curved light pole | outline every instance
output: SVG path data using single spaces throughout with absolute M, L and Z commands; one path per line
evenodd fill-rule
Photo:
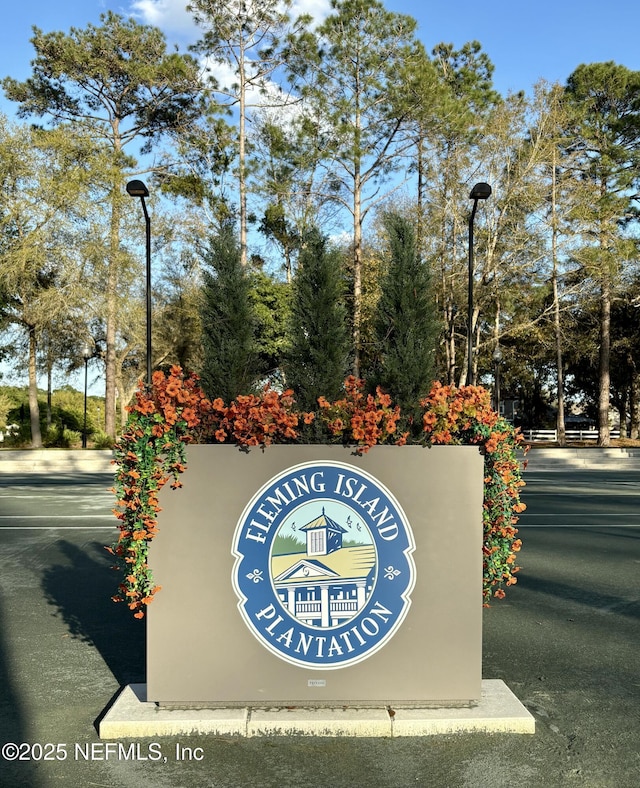
M 146 205 L 145 198 L 149 196 L 149 192 L 145 184 L 139 180 L 132 180 L 127 183 L 126 188 L 127 193 L 131 196 L 140 198 L 144 215 L 146 227 L 146 284 L 145 288 L 146 292 L 146 372 L 147 386 L 151 386 L 151 360 L 152 356 L 151 333 L 151 243 L 150 220 Z
M 82 439 L 82 448 L 87 449 L 87 390 L 88 368 L 88 361 L 93 355 L 92 351 L 88 343 L 85 343 L 82 353 L 82 356 L 84 360 L 84 415 Z
M 467 324 L 467 353 L 468 357 L 467 374 L 467 385 L 472 385 L 473 372 L 472 353 L 473 347 L 472 324 L 474 295 L 473 292 L 473 273 L 474 251 L 474 242 L 473 238 L 474 222 L 477 206 L 479 200 L 485 200 L 490 196 L 492 191 L 490 184 L 481 182 L 474 185 L 470 193 L 469 198 L 473 200 L 473 205 L 469 220 L 469 238 L 468 261 L 468 301 Z

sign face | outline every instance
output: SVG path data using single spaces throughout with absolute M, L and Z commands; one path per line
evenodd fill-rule
M 391 492 L 371 475 L 349 464 L 331 461 L 317 461 L 293 466 L 271 478 L 249 501 L 236 527 L 233 544 L 233 585 L 245 623 L 258 641 L 279 658 L 294 665 L 321 670 L 339 669 L 361 662 L 384 646 L 398 630 L 410 607 L 410 595 L 415 583 L 414 538 L 407 518 Z

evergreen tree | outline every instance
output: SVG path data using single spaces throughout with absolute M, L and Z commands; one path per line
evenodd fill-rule
M 293 388 L 298 404 L 305 409 L 315 408 L 319 395 L 333 400 L 341 395 L 343 381 L 348 372 L 350 340 L 343 297 L 344 288 L 339 253 L 327 249 L 327 239 L 315 228 L 306 235 L 299 258 L 299 267 L 293 281 L 289 347 L 285 356 L 284 365 L 287 386 Z
M 421 398 L 427 394 L 432 381 L 437 329 L 429 268 L 421 260 L 417 251 L 415 230 L 409 220 L 397 214 L 388 214 L 384 220 L 389 239 L 389 258 L 386 272 L 382 281 L 375 328 L 377 348 L 377 359 L 369 383 L 380 385 L 409 416 Z
M 259 374 L 254 337 L 254 318 L 250 297 L 250 281 L 241 263 L 240 249 L 236 241 L 233 225 L 229 222 L 222 229 L 219 235 L 211 239 L 209 248 L 204 256 L 202 320 L 204 361 L 201 375 L 203 388 L 210 398 L 221 397 L 227 404 L 238 395 L 249 393 L 255 387 Z

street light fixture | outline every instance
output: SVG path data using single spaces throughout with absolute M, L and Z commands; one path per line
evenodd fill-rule
M 467 374 L 467 385 L 471 385 L 473 376 L 472 352 L 473 348 L 472 325 L 474 295 L 473 294 L 473 278 L 474 244 L 473 237 L 474 223 L 477 206 L 479 200 L 486 200 L 491 194 L 492 190 L 490 184 L 481 182 L 474 185 L 470 193 L 469 198 L 473 200 L 473 205 L 469 220 L 469 239 L 468 262 L 468 303 L 467 326 L 467 353 L 468 357 Z
M 85 343 L 82 353 L 82 356 L 84 360 L 84 415 L 82 439 L 82 448 L 87 449 L 87 390 L 88 368 L 88 361 L 93 355 L 92 351 L 88 343 Z
M 146 205 L 145 198 L 149 196 L 149 192 L 144 182 L 137 180 L 132 180 L 127 183 L 126 188 L 127 193 L 131 196 L 140 198 L 144 214 L 146 229 L 146 345 L 146 371 L 147 385 L 151 387 L 151 360 L 152 356 L 151 335 L 151 238 L 150 219 Z

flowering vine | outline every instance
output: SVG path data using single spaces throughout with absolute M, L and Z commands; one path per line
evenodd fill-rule
M 422 401 L 424 432 L 430 444 L 478 444 L 484 447 L 483 553 L 483 601 L 486 606 L 492 597 L 505 598 L 504 586 L 514 585 L 517 581 L 516 575 L 520 568 L 516 563 L 521 544 L 516 526 L 518 515 L 527 507 L 520 500 L 520 490 L 524 485 L 516 450 L 525 451 L 522 434 L 490 407 L 490 395 L 484 388 L 469 386 L 460 388 L 434 383 L 429 396 Z
M 115 568 L 123 571 L 123 578 L 112 600 L 119 602 L 124 601 L 137 619 L 144 617 L 144 610 L 160 587 L 155 585 L 147 560 L 149 544 L 157 533 L 158 492 L 169 481 L 174 489 L 182 485 L 178 477 L 185 469 L 185 445 L 192 440 L 192 434 L 209 410 L 209 403 L 198 385 L 196 376 L 185 376 L 180 368 L 172 367 L 168 375 L 161 372 L 153 373 L 151 390 L 141 386 L 135 396 L 135 401 L 129 408 L 129 416 L 125 430 L 114 448 L 114 462 L 117 466 L 114 487 L 117 503 L 114 512 L 119 521 L 119 538 L 115 544 L 106 549 L 119 560 Z
M 155 585 L 147 560 L 149 544 L 157 533 L 158 492 L 169 481 L 173 489 L 182 486 L 178 476 L 185 470 L 185 446 L 189 443 L 229 443 L 245 447 L 269 445 L 273 443 L 343 443 L 363 454 L 380 442 L 402 446 L 409 441 L 426 445 L 449 444 L 476 444 L 484 448 L 485 464 L 483 514 L 483 603 L 505 596 L 504 587 L 516 584 L 516 558 L 521 546 L 515 525 L 525 506 L 518 495 L 523 484 L 517 453 L 523 442 L 521 433 L 491 409 L 488 391 L 470 386 L 460 388 L 434 383 L 429 395 L 421 401 L 422 423 L 419 430 L 404 429 L 404 417 L 389 395 L 377 389 L 375 394 L 365 394 L 364 382 L 351 376 L 344 382 L 345 395 L 332 403 L 320 396 L 317 412 L 298 411 L 292 390 L 278 392 L 266 387 L 261 393 L 240 396 L 227 406 L 221 399 L 207 400 L 195 375 L 187 375 L 178 367 L 172 367 L 168 374 L 155 372 L 150 389 L 141 385 L 130 408 L 126 429 L 114 448 L 116 516 L 119 520 L 119 540 L 109 548 L 124 576 L 113 599 L 126 602 L 136 618 L 140 618 L 160 587 Z

